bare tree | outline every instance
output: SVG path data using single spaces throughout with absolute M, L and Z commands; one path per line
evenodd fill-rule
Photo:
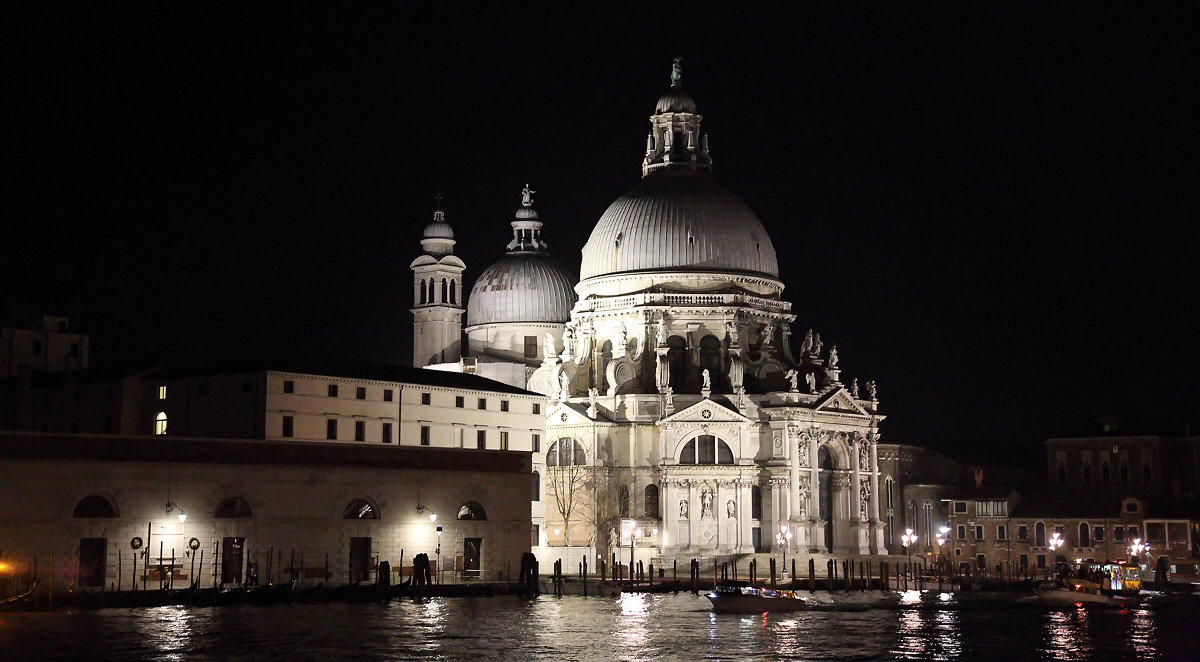
M 570 546 L 571 525 L 574 518 L 585 519 L 580 511 L 586 507 L 590 499 L 588 495 L 593 481 L 592 467 L 582 464 L 571 463 L 566 465 L 547 467 L 547 490 L 562 521 L 566 546 Z

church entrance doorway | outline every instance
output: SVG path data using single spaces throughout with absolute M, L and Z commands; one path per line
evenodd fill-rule
M 477 578 L 480 576 L 481 563 L 481 553 L 482 538 L 466 538 L 464 541 L 463 564 L 464 577 Z

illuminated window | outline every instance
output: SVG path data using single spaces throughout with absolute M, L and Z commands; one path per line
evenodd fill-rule
M 156 435 L 165 435 L 167 431 L 167 416 L 165 412 L 159 412 L 156 416 L 154 430 Z
M 164 385 L 160 385 L 158 388 L 158 399 L 162 400 L 166 399 L 167 395 L 167 387 Z
M 506 431 L 500 431 L 500 450 L 508 450 L 509 433 Z

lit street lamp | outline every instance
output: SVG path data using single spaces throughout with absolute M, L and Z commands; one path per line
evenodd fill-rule
M 1130 551 L 1136 562 L 1138 570 L 1139 580 L 1141 576 L 1143 568 L 1142 561 L 1142 555 L 1150 553 L 1150 545 L 1147 543 L 1143 543 L 1141 538 L 1135 538 L 1131 544 Z
M 1054 555 L 1055 560 L 1054 564 L 1056 575 L 1058 571 L 1057 551 L 1065 542 L 1060 532 L 1055 531 L 1048 542 L 1048 547 Z
M 786 574 L 787 568 L 786 556 L 787 549 L 793 536 L 786 524 L 781 524 L 779 533 L 776 534 L 776 542 L 782 551 L 783 568 L 780 574 L 781 579 Z
M 918 540 L 918 536 L 913 531 L 910 527 L 901 538 L 902 544 L 905 549 L 908 559 L 909 571 L 912 567 L 910 546 L 915 545 Z
M 629 582 L 632 586 L 634 577 L 634 549 L 636 539 L 642 537 L 643 533 L 642 528 L 632 528 L 634 526 L 631 522 L 630 543 L 630 554 L 629 577 Z

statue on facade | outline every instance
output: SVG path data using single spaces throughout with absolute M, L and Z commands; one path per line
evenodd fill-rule
M 544 358 L 551 358 L 556 355 L 554 338 L 550 332 L 545 333 L 544 348 Z
M 836 344 L 833 344 L 830 351 L 828 363 L 828 367 L 831 369 L 837 369 L 839 359 L 838 358 L 837 348 Z
M 564 355 L 569 359 L 575 355 L 575 333 L 574 329 L 571 325 L 567 325 L 564 330 L 563 335 Z
M 730 348 L 736 348 L 739 344 L 739 333 L 737 325 L 735 322 L 731 321 L 726 323 L 726 329 Z
M 801 475 L 799 487 L 799 516 L 802 518 L 806 517 L 811 485 L 811 479 L 809 475 Z
M 734 500 L 731 499 L 727 501 L 726 508 L 727 514 L 727 518 L 736 518 L 736 504 Z
M 804 467 L 809 466 L 808 459 L 808 440 L 804 438 L 801 438 L 798 444 L 798 460 L 799 466 Z
M 872 401 L 877 401 L 877 391 L 876 384 L 874 380 L 870 380 L 866 382 L 866 388 L 869 395 Z
M 689 519 L 689 507 L 687 499 L 681 499 L 679 503 L 679 519 Z
M 702 378 L 702 389 L 708 391 L 706 390 L 711 390 L 711 374 L 708 368 L 703 369 L 701 374 Z
M 772 346 L 775 330 L 772 324 L 765 325 L 763 330 L 761 347 L 764 349 L 770 348 Z
M 857 378 L 853 378 L 850 389 L 852 397 L 856 398 L 856 399 L 860 397 L 859 392 L 859 387 Z
M 627 327 L 622 320 L 620 328 L 619 337 L 620 348 L 624 349 L 628 347 L 628 334 Z
M 665 317 L 659 320 L 656 331 L 656 336 L 657 346 L 665 346 L 667 343 L 667 325 Z
M 528 208 L 532 206 L 533 202 L 532 198 L 532 194 L 536 192 L 530 189 L 528 182 L 524 187 L 522 191 L 522 207 Z
M 812 329 L 808 329 L 801 344 L 800 351 L 802 356 L 811 353 L 813 346 L 813 333 Z
M 702 508 L 701 517 L 702 519 L 709 518 L 713 518 L 713 491 L 709 488 L 704 488 L 701 492 L 701 504 Z
M 823 344 L 819 333 L 816 333 L 814 337 L 813 346 L 813 354 L 820 355 Z
M 565 370 L 560 373 L 560 400 L 566 401 L 570 396 L 570 383 L 571 379 L 569 374 Z
M 791 392 L 798 392 L 798 372 L 794 369 L 790 369 L 785 375 L 789 383 Z
M 817 381 L 815 372 L 810 372 L 805 375 L 806 382 L 810 393 L 817 393 Z

